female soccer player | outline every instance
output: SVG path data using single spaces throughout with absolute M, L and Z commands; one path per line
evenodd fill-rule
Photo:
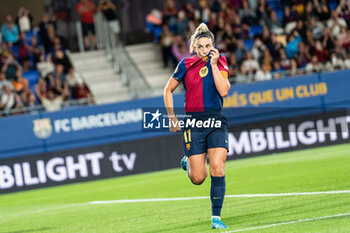
M 225 179 L 225 163 L 227 155 L 228 141 L 228 133 L 227 120 L 221 113 L 223 101 L 223 97 L 227 95 L 230 88 L 230 84 L 228 80 L 228 68 L 226 58 L 220 55 L 218 50 L 214 46 L 214 36 L 210 31 L 206 25 L 202 22 L 191 37 L 190 51 L 197 53 L 191 57 L 185 58 L 180 62 L 172 76 L 169 80 L 164 90 L 164 100 L 168 113 L 171 133 L 180 131 L 179 122 L 174 111 L 172 94 L 182 80 L 186 90 L 185 99 L 185 110 L 186 114 L 183 141 L 185 156 L 181 161 L 182 168 L 187 171 L 189 177 L 194 185 L 201 185 L 207 177 L 207 155 L 208 153 L 211 179 L 211 190 L 210 194 L 212 206 L 212 222 L 211 227 L 214 229 L 222 229 L 227 227 L 220 218 L 226 188 Z M 203 122 L 214 119 L 217 124 L 218 120 L 221 123 L 214 126 L 200 128 L 201 124 L 195 124 L 195 127 L 191 126 L 186 126 L 186 122 L 201 121 Z

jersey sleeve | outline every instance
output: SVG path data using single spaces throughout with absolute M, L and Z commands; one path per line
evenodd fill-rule
M 182 81 L 185 76 L 185 75 L 187 71 L 185 63 L 185 58 L 181 60 L 178 64 L 173 74 L 172 75 L 173 79 L 174 78 L 178 81 Z
M 229 73 L 227 61 L 225 56 L 221 55 L 220 55 L 217 65 L 219 70 L 221 74 L 224 78 L 228 78 L 229 77 Z

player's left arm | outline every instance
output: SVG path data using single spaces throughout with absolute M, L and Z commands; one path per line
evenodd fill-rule
M 229 90 L 231 85 L 228 79 L 228 71 L 226 59 L 224 57 L 220 58 L 219 50 L 215 49 L 210 52 L 211 60 L 211 66 L 213 74 L 215 86 L 220 95 L 223 97 L 227 96 Z

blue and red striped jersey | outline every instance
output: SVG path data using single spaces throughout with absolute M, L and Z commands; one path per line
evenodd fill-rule
M 186 91 L 185 98 L 185 112 L 200 112 L 221 111 L 223 103 L 223 99 L 218 92 L 215 86 L 214 79 L 210 62 L 210 58 L 207 56 L 200 58 L 196 55 L 186 58 L 180 61 L 172 76 L 174 78 L 179 81 L 183 81 L 184 86 Z M 220 55 L 217 65 L 223 77 L 226 78 L 229 76 L 228 65 L 225 56 Z

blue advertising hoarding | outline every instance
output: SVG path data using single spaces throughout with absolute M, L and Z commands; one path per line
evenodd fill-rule
M 0 158 L 56 151 L 118 142 L 165 135 L 169 135 L 169 132 L 161 131 L 146 132 L 142 131 L 142 108 L 164 108 L 163 98 L 161 97 L 148 98 L 106 105 L 90 106 L 68 109 L 57 112 L 9 117 L 0 119 Z M 347 89 L 350 83 L 350 79 L 346 78 L 350 71 L 346 70 L 326 73 L 306 75 L 289 79 L 275 80 L 249 84 L 233 85 L 228 95 L 224 100 L 224 113 L 228 119 L 229 125 L 236 125 L 266 120 L 277 119 L 323 112 L 330 108 L 345 108 L 350 106 L 350 96 Z M 184 94 L 175 94 L 174 99 L 174 107 L 184 107 Z

